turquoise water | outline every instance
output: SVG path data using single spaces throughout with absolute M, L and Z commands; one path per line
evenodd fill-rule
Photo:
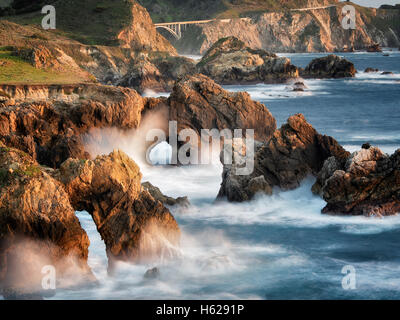
M 171 209 L 180 225 L 183 234 L 180 248 L 176 248 L 176 259 L 160 261 L 147 265 L 121 265 L 116 277 L 108 277 L 106 273 L 107 262 L 102 242 L 89 215 L 84 213 L 77 214 L 91 239 L 89 263 L 99 280 L 99 286 L 95 288 L 82 288 L 78 290 L 59 290 L 54 298 L 81 299 L 270 299 L 400 299 L 400 217 L 389 217 L 382 219 L 359 217 L 333 217 L 321 215 L 320 211 L 325 205 L 323 200 L 311 194 L 312 178 L 304 182 L 301 188 L 288 192 L 277 192 L 271 197 L 262 196 L 249 203 L 237 204 L 225 203 L 213 204 L 221 179 L 222 166 L 173 168 L 147 167 L 141 163 L 145 178 L 161 188 L 163 192 L 172 196 L 188 195 L 193 206 L 184 212 Z M 380 54 L 345 54 L 361 70 L 372 67 L 395 72 L 395 76 L 384 76 L 360 72 L 355 79 L 329 80 L 306 80 L 307 90 L 303 93 L 294 93 L 285 85 L 231 86 L 227 89 L 248 91 L 254 98 L 265 103 L 281 126 L 291 114 L 302 112 L 316 129 L 322 133 L 332 135 L 350 150 L 357 150 L 365 141 L 380 146 L 387 152 L 392 152 L 400 146 L 400 52 L 392 52 L 390 57 L 385 57 Z M 356 271 L 356 290 L 344 290 L 342 286 L 342 267 L 352 265 Z M 144 272 L 153 265 L 160 267 L 161 277 L 157 280 L 148 282 L 143 279 Z M 295 65 L 305 66 L 312 58 L 321 55 L 307 54 L 290 55 Z M 122 148 L 134 157 L 134 148 L 125 143 Z

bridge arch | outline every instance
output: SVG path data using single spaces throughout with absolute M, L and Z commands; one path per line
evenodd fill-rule
M 178 35 L 175 31 L 170 28 L 166 26 L 156 26 L 156 30 L 158 28 L 162 28 L 168 31 L 178 40 L 182 39 L 181 38 L 180 35 Z

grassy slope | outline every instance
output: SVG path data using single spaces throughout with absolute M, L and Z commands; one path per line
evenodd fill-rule
M 149 12 L 155 22 L 193 20 L 197 19 L 220 18 L 230 18 L 246 16 L 257 12 L 276 11 L 280 11 L 288 9 L 306 7 L 307 0 L 290 0 L 286 1 L 280 0 L 221 0 L 217 1 L 213 0 L 188 0 L 184 1 L 180 0 L 138 0 Z M 335 0 L 330 1 L 335 2 Z
M 0 48 L 0 84 L 69 84 L 85 82 L 85 80 L 72 73 L 58 73 L 50 70 L 38 69 L 33 66 L 28 62 L 19 57 L 13 56 L 11 51 L 7 48 Z

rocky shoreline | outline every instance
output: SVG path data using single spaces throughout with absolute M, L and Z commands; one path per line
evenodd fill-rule
M 255 51 L 235 37 L 222 38 L 213 44 L 200 62 L 178 56 L 174 48 L 157 33 L 147 11 L 132 1 L 132 23 L 118 32 L 119 46 L 113 47 L 83 44 L 64 37 L 6 21 L 0 21 L 0 30 L 13 36 L 0 38 L 2 46 L 8 46 L 7 52 L 38 70 L 50 69 L 79 76 L 79 83 L 61 84 L 7 83 L 0 86 L 0 289 L 5 298 L 40 297 L 41 265 L 53 265 L 62 279 L 93 283 L 97 282 L 88 265 L 89 240 L 76 215 L 75 211 L 88 211 L 106 247 L 109 274 L 114 273 L 116 262 L 144 263 L 160 258 L 173 258 L 180 243 L 180 227 L 168 208 L 177 205 L 190 208 L 190 199 L 168 197 L 150 182 L 143 182 L 139 166 L 122 151 L 116 150 L 107 155 L 89 154 L 83 138 L 93 130 L 115 128 L 124 132 L 143 129 L 143 119 L 150 114 L 162 111 L 161 121 L 165 127 L 171 121 L 177 121 L 178 130 L 190 129 L 200 136 L 202 129 L 254 129 L 255 147 L 254 172 L 247 176 L 237 176 L 235 171 L 243 162 L 224 165 L 221 186 L 217 199 L 235 202 L 251 201 L 259 194 L 271 195 L 280 190 L 295 190 L 309 175 L 317 179 L 312 191 L 328 203 L 321 213 L 350 215 L 381 216 L 397 214 L 400 210 L 400 149 L 389 157 L 377 148 L 365 144 L 360 151 L 350 154 L 334 138 L 317 132 L 302 114 L 292 115 L 279 130 L 276 120 L 266 106 L 252 99 L 247 92 L 229 92 L 220 86 L 226 84 L 275 83 L 295 82 L 293 91 L 303 91 L 305 86 L 300 77 L 318 79 L 355 77 L 356 70 L 352 62 L 335 55 L 314 59 L 304 70 L 293 65 L 289 59 L 260 49 Z M 149 89 L 156 91 L 172 91 L 168 98 L 145 97 L 140 94 Z M 242 141 L 236 141 L 234 152 L 244 156 Z M 144 157 L 142 150 L 137 148 L 137 156 Z

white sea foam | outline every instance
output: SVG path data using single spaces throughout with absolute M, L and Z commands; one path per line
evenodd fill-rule
M 293 91 L 293 88 L 291 84 L 260 84 L 249 86 L 224 86 L 224 88 L 228 90 L 233 92 L 244 91 L 248 92 L 253 100 L 265 100 L 288 99 L 294 99 L 300 97 L 312 96 L 317 95 L 326 95 L 330 93 L 324 90 L 326 87 L 325 82 L 330 80 L 298 80 L 303 82 L 306 86 L 306 90 L 301 92 Z

